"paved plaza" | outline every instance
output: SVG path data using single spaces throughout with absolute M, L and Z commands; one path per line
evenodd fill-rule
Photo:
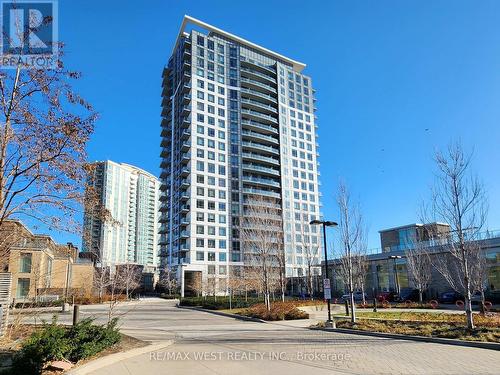
M 156 344 L 156 350 L 125 359 L 92 372 L 97 375 L 106 374 L 230 374 L 234 375 L 257 374 L 403 374 L 497 374 L 500 367 L 500 352 L 492 350 L 403 340 L 399 340 L 311 330 L 302 327 L 297 322 L 283 323 L 263 323 L 243 321 L 210 313 L 176 307 L 175 302 L 158 299 L 148 299 L 121 305 L 116 312 L 121 315 L 121 328 L 124 333 Z M 107 318 L 106 306 L 82 306 L 81 317 L 94 316 L 98 322 L 105 322 Z M 60 321 L 70 321 L 70 315 L 60 315 Z M 168 340 L 174 340 L 170 346 Z

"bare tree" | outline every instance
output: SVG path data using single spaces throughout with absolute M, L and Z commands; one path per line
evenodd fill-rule
M 365 252 L 360 249 L 360 251 L 352 257 L 352 262 L 354 285 L 355 289 L 359 289 L 362 294 L 362 302 L 364 306 L 366 304 L 365 289 L 366 277 L 368 270 L 368 262 L 366 257 Z
M 411 279 L 419 294 L 419 301 L 420 305 L 423 305 L 423 293 L 428 289 L 432 276 L 432 264 L 425 244 L 420 241 L 415 241 L 405 253 L 406 257 L 407 269 Z
M 258 270 L 257 274 L 261 284 L 267 309 L 270 310 L 271 306 L 270 294 L 271 296 L 273 275 L 280 272 L 281 265 L 279 260 L 283 243 L 283 237 L 279 233 L 283 230 L 282 226 L 281 211 L 277 200 L 261 196 L 254 198 L 246 203 L 243 219 L 241 225 L 241 238 L 245 259 L 252 269 Z
M 480 232 L 486 223 L 487 201 L 483 186 L 479 179 L 470 173 L 471 154 L 466 155 L 460 144 L 452 144 L 448 148 L 446 153 L 436 152 L 434 159 L 438 170 L 435 185 L 432 191 L 432 197 L 430 211 L 435 221 L 441 221 L 449 224 L 451 228 L 448 242 L 441 247 L 445 252 L 445 256 L 432 256 L 434 266 L 454 290 L 464 295 L 467 321 L 467 327 L 472 330 L 474 326 L 471 298 L 474 288 L 477 283 L 478 272 L 473 272 L 479 268 L 481 249 L 477 242 Z M 424 213 L 428 213 L 429 209 L 424 209 Z
M 142 267 L 136 264 L 130 263 L 124 263 L 116 266 L 116 272 L 117 282 L 125 291 L 126 297 L 128 301 L 130 293 L 132 293 L 141 286 Z
M 86 145 L 94 129 L 94 123 L 97 117 L 91 105 L 72 90 L 71 82 L 80 78 L 81 74 L 66 69 L 61 62 L 55 69 L 26 69 L 21 65 L 11 70 L 6 69 L 0 72 L 0 228 L 8 218 L 30 218 L 54 228 L 75 231 L 80 227 L 78 215 L 81 211 L 79 207 L 83 202 L 83 191 L 85 180 Z
M 178 284 L 175 272 L 172 271 L 170 267 L 167 267 L 161 274 L 159 282 L 158 281 L 159 286 L 167 290 L 169 295 L 172 295 L 178 291 Z
M 314 298 L 314 286 L 313 284 L 314 270 L 316 270 L 319 264 L 319 260 L 318 256 L 319 252 L 319 245 L 315 245 L 310 242 L 310 237 L 308 232 L 305 232 L 305 225 L 301 225 L 301 230 L 300 232 L 302 241 L 301 244 L 302 251 L 306 265 L 306 276 L 305 274 L 306 282 L 306 288 L 311 300 L 315 299 Z
M 355 268 L 357 257 L 361 256 L 363 250 L 367 248 L 364 243 L 363 228 L 363 223 L 361 215 L 359 211 L 359 206 L 352 204 L 349 191 L 344 183 L 340 181 L 338 192 L 337 201 L 339 209 L 340 218 L 339 222 L 340 236 L 340 272 L 348 291 L 350 300 L 351 310 L 351 322 L 356 323 L 356 317 L 354 296 L 355 282 L 359 269 Z

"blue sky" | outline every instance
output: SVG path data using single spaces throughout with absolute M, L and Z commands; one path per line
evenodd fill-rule
M 474 167 L 488 189 L 490 202 L 489 228 L 500 229 L 499 195 L 500 167 L 500 2 L 496 1 L 280 1 L 165 0 L 131 1 L 59 0 L 59 39 L 66 43 L 66 63 L 70 68 L 82 71 L 85 76 L 78 83 L 79 92 L 102 114 L 88 151 L 91 159 L 106 159 L 130 163 L 159 175 L 161 71 L 169 56 L 184 14 L 188 14 L 280 53 L 307 64 L 305 73 L 311 76 L 317 93 L 322 191 L 325 218 L 336 220 L 335 194 L 339 178 L 343 178 L 360 204 L 369 229 L 369 247 L 379 247 L 378 230 L 417 221 L 420 202 L 427 197 L 433 177 L 432 153 L 435 149 L 444 147 L 452 140 L 461 139 L 467 149 L 474 149 Z M 66 235 L 54 235 L 60 241 L 79 239 Z

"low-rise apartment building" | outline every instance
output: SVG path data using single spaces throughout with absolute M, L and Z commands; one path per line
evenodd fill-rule
M 63 245 L 57 244 L 50 236 L 34 234 L 20 221 L 10 220 L 3 223 L 0 232 L 2 239 L 0 245 L 2 247 L 0 261 L 1 270 L 10 273 L 12 277 L 10 298 L 19 301 L 53 299 L 63 295 L 70 289 L 87 288 L 92 286 L 93 274 L 93 265 L 89 263 L 76 264 L 78 249 L 70 243 Z

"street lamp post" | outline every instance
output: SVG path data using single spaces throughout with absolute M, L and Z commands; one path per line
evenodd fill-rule
M 328 221 L 312 220 L 309 225 L 322 225 L 323 229 L 324 251 L 325 265 L 325 269 L 326 277 L 329 281 L 329 282 L 331 286 L 331 283 L 329 279 L 328 258 L 327 251 L 327 246 L 326 227 L 329 226 L 334 227 L 338 225 L 336 222 Z M 330 298 L 327 299 L 328 313 L 328 315 L 327 326 L 332 326 L 331 311 L 331 296 L 330 294 Z
M 394 263 L 395 281 L 396 291 L 399 296 L 400 292 L 398 275 L 396 260 L 403 258 L 399 255 L 393 255 L 388 257 L 390 258 L 388 259 L 392 259 Z

